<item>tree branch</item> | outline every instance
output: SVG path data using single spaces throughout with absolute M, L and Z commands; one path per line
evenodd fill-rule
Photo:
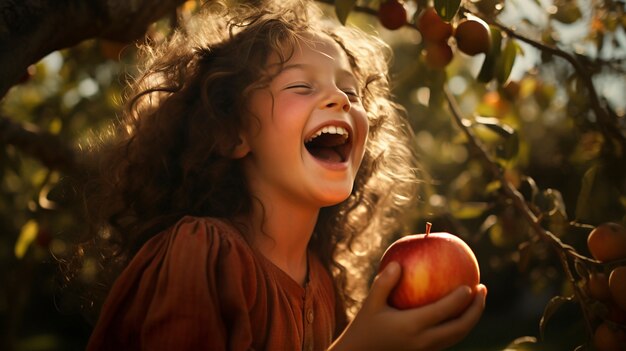
M 0 99 L 23 76 L 28 66 L 36 62 L 51 52 L 75 45 L 84 40 L 97 37 L 126 42 L 130 42 L 144 34 L 149 24 L 175 10 L 185 0 L 110 0 L 64 1 L 12 0 L 0 0 L 0 47 L 3 51 L 0 55 Z
M 77 170 L 76 157 L 74 150 L 64 142 L 57 136 L 40 130 L 36 127 L 31 125 L 21 125 L 4 116 L 0 116 L 0 144 L 15 146 L 25 153 L 39 160 L 47 167 L 51 169 L 58 169 L 70 173 L 75 173 Z
M 378 10 L 371 8 L 371 7 L 355 5 L 353 9 L 353 11 L 367 14 L 377 17 L 378 15 Z M 317 2 L 327 4 L 333 6 L 334 6 L 335 2 L 335 0 L 316 0 Z M 417 30 L 417 26 L 413 23 L 407 22 L 404 26 L 412 28 Z
M 497 21 L 484 18 L 487 23 L 496 27 L 511 37 L 526 43 L 542 51 L 564 59 L 573 67 L 577 74 L 577 76 L 583 83 L 587 90 L 591 108 L 595 115 L 603 133 L 607 139 L 612 139 L 618 141 L 621 146 L 621 153 L 626 147 L 626 138 L 620 131 L 617 120 L 608 112 L 606 107 L 602 104 L 592 79 L 593 74 L 578 57 L 556 47 L 550 46 L 527 37 L 504 25 Z
M 626 151 L 626 136 L 621 133 L 619 128 L 617 119 L 606 110 L 609 108 L 603 105 L 592 80 L 593 74 L 582 61 L 589 58 L 583 56 L 579 58 L 569 53 L 558 48 L 547 45 L 527 37 L 493 19 L 486 18 L 482 18 L 485 22 L 496 27 L 511 37 L 526 43 L 542 51 L 564 59 L 572 66 L 583 83 L 587 88 L 590 104 L 600 126 L 601 131 L 609 141 L 611 139 L 618 141 L 621 149 L 614 153 L 623 155 Z M 377 16 L 378 12 L 374 9 L 364 6 L 355 6 L 353 10 L 359 12 Z M 334 6 L 335 0 L 317 0 L 318 2 L 328 4 Z M 405 25 L 417 29 L 415 25 L 409 22 Z M 606 143 L 611 147 L 615 147 L 610 143 Z
M 455 98 L 449 90 L 445 88 L 445 94 L 449 108 L 456 123 L 466 136 L 470 146 L 485 163 L 495 178 L 499 180 L 503 192 L 506 197 L 511 200 L 514 208 L 522 215 L 533 230 L 541 240 L 549 244 L 557 253 L 564 271 L 573 287 L 587 324 L 587 329 L 591 336 L 592 330 L 590 322 L 589 312 L 584 302 L 584 294 L 581 290 L 576 281 L 569 266 L 569 261 L 568 257 L 575 260 L 579 260 L 592 265 L 601 265 L 601 262 L 595 260 L 579 254 L 573 247 L 562 242 L 559 238 L 549 231 L 543 228 L 539 219 L 530 208 L 521 194 L 512 185 L 506 178 L 500 167 L 491 157 L 479 139 L 473 132 L 471 128 L 471 122 L 463 117 L 462 113 Z

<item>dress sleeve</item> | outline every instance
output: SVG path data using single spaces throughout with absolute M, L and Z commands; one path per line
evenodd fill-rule
M 252 336 L 249 312 L 256 302 L 257 276 L 258 266 L 250 249 L 239 235 L 208 219 L 185 217 L 171 230 L 159 235 L 147 242 L 116 281 L 106 301 L 89 343 L 87 350 L 113 350 L 117 349 L 154 350 L 244 350 L 251 348 Z

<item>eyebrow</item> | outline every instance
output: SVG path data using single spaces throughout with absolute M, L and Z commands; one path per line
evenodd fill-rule
M 281 70 L 280 74 L 288 70 L 296 69 L 305 70 L 310 70 L 312 69 L 312 65 L 304 63 L 296 63 L 292 64 L 288 64 L 284 66 Z M 352 79 L 356 82 L 359 82 L 353 73 L 354 72 L 344 69 L 339 69 L 339 74 L 343 77 L 347 78 Z

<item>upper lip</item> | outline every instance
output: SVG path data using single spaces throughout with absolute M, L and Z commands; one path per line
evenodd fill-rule
M 348 137 L 346 138 L 344 143 L 335 147 L 335 150 L 340 153 L 342 158 L 343 162 L 347 161 L 352 153 L 352 141 L 354 137 L 354 133 L 353 129 L 350 124 L 344 121 L 332 120 L 331 121 L 327 121 L 318 125 L 306 134 L 304 141 L 305 147 L 308 142 L 313 141 L 313 136 L 319 131 L 326 127 L 332 126 L 337 127 L 341 127 L 348 132 Z
M 305 143 L 309 141 L 316 133 L 325 127 L 332 126 L 338 127 L 342 127 L 348 131 L 348 137 L 346 143 L 348 144 L 352 141 L 353 137 L 353 130 L 351 126 L 347 122 L 343 121 L 328 121 L 318 125 L 314 128 L 304 137 Z

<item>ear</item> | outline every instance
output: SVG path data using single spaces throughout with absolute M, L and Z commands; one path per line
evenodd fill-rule
M 235 145 L 232 151 L 231 152 L 230 157 L 233 159 L 240 159 L 244 157 L 250 152 L 250 148 L 247 137 L 244 133 L 240 133 L 238 139 L 239 139 L 239 143 Z

